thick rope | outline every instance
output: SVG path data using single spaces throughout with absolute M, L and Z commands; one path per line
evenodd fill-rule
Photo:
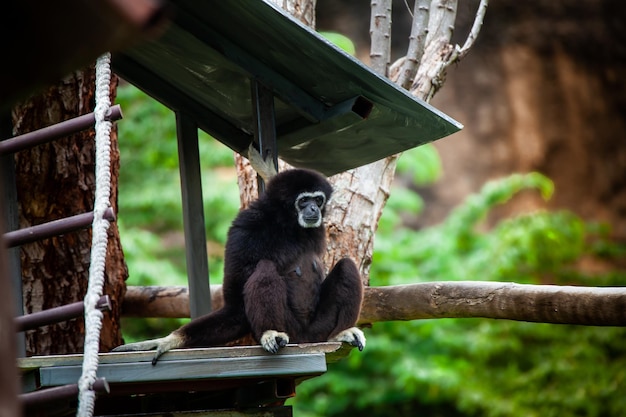
M 85 336 L 82 374 L 79 380 L 79 404 L 76 416 L 83 417 L 89 417 L 93 416 L 95 402 L 95 394 L 93 390 L 98 364 L 98 355 L 103 313 L 95 306 L 102 295 L 104 282 L 104 274 L 108 237 L 107 231 L 109 226 L 108 220 L 104 219 L 104 212 L 110 205 L 111 178 L 110 165 L 110 151 L 111 143 L 110 136 L 112 123 L 104 119 L 111 105 L 110 98 L 110 82 L 111 78 L 110 61 L 110 54 L 106 53 L 96 61 L 95 121 L 95 145 L 96 149 L 94 218 L 92 226 L 92 242 L 88 289 L 84 300 L 85 312 Z

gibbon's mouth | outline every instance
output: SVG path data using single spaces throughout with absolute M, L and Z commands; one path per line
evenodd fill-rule
M 306 225 L 305 227 L 319 227 L 321 224 L 321 220 L 320 216 L 302 216 L 302 219 Z

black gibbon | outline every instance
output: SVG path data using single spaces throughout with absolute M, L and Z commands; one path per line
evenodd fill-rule
M 326 247 L 323 217 L 327 203 L 331 196 L 333 186 L 320 174 L 311 170 L 291 169 L 278 174 L 270 180 L 265 193 L 238 214 L 229 229 L 225 251 L 223 290 L 224 306 L 220 309 L 195 319 L 163 338 L 119 346 L 114 351 L 156 350 L 153 365 L 163 353 L 175 348 L 208 347 L 222 346 L 250 334 L 266 351 L 274 353 L 289 343 L 333 341 L 347 342 L 362 350 L 366 342 L 362 331 L 355 327 L 360 311 L 363 295 L 363 288 L 357 267 L 351 259 L 345 258 L 339 261 L 326 276 L 322 258 Z

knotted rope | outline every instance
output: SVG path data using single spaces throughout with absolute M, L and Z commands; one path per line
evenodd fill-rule
M 79 380 L 79 403 L 77 413 L 77 417 L 89 417 L 93 416 L 95 402 L 95 393 L 93 389 L 98 365 L 98 355 L 103 313 L 95 306 L 103 293 L 105 263 L 108 239 L 107 231 L 109 226 L 109 221 L 104 218 L 104 212 L 110 205 L 111 179 L 110 165 L 111 131 L 112 123 L 104 119 L 111 105 L 110 94 L 111 71 L 110 66 L 111 53 L 106 53 L 97 59 L 96 63 L 95 118 L 95 149 L 96 147 L 94 217 L 92 227 L 92 241 L 88 289 L 84 300 L 85 332 L 84 352 L 82 370 L 82 374 Z

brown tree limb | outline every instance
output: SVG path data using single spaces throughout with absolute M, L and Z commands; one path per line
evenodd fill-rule
M 626 287 L 586 287 L 520 284 L 501 282 L 460 281 L 456 282 L 433 282 L 381 287 L 366 287 L 359 324 L 367 324 L 383 321 L 402 321 L 439 318 L 484 318 L 546 323 L 600 326 L 626 326 Z M 188 294 L 186 287 L 129 287 L 123 305 L 123 315 L 142 317 L 189 317 Z M 222 302 L 221 286 L 212 285 L 213 304 L 218 308 Z

